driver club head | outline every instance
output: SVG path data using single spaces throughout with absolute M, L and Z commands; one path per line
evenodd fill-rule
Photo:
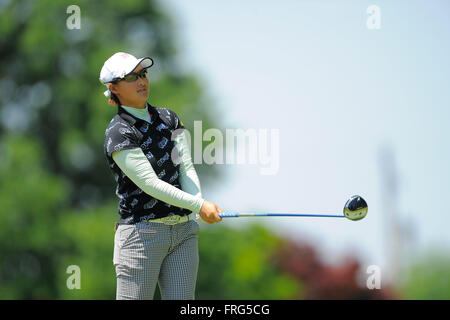
M 353 221 L 355 221 L 363 219 L 367 214 L 368 210 L 368 206 L 366 202 L 362 197 L 358 195 L 354 195 L 347 201 L 344 207 L 343 212 L 345 217 Z

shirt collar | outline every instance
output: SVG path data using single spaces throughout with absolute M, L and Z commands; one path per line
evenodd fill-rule
M 128 121 L 131 125 L 135 125 L 136 122 L 141 121 L 145 121 L 139 118 L 138 118 L 129 112 L 124 108 L 121 106 L 119 106 L 118 109 L 118 113 L 124 120 Z M 152 107 L 147 101 L 146 103 L 146 109 L 149 113 L 151 118 L 153 119 L 155 114 L 154 109 L 153 105 Z

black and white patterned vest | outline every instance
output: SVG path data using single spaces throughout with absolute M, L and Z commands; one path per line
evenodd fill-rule
M 120 199 L 118 207 L 120 218 L 120 223 L 131 224 L 141 221 L 156 219 L 172 215 L 186 215 L 192 213 L 189 210 L 177 207 L 156 199 L 144 192 L 138 187 L 125 175 L 112 158 L 112 153 L 119 150 L 141 148 L 159 178 L 177 188 L 181 189 L 179 181 L 179 164 L 175 165 L 172 161 L 171 154 L 175 144 L 172 138 L 172 132 L 177 129 L 185 129 L 175 112 L 167 108 L 158 108 L 147 104 L 151 119 L 151 123 L 135 117 L 120 106 L 118 112 L 110 122 L 105 132 L 104 151 L 110 168 L 117 183 L 116 194 Z

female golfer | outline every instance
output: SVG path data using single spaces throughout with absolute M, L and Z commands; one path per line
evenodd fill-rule
M 173 110 L 151 106 L 147 101 L 149 93 L 148 69 L 153 65 L 153 60 L 148 57 L 138 59 L 128 53 L 118 52 L 105 61 L 100 73 L 100 80 L 109 89 L 104 93 L 109 99 L 109 103 L 118 107 L 118 111 L 106 128 L 104 151 L 110 168 L 117 183 L 116 194 L 119 199 L 118 211 L 120 218 L 116 226 L 113 263 L 115 267 L 117 280 L 116 299 L 153 299 L 155 289 L 158 282 L 162 299 L 194 299 L 195 287 L 199 260 L 198 251 L 198 234 L 199 226 L 196 220 L 197 213 L 207 224 L 221 221 L 218 213 L 223 212 L 217 205 L 202 198 L 199 180 L 192 162 L 182 122 Z

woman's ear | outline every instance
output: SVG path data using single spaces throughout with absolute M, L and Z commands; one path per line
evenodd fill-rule
M 118 92 L 116 88 L 116 85 L 112 83 L 109 83 L 109 90 L 113 93 L 117 95 Z
M 119 101 L 117 97 L 117 92 L 116 85 L 112 83 L 109 83 L 108 88 L 111 92 L 111 94 L 108 100 L 108 104 L 112 105 L 113 106 L 117 106 L 119 105 L 118 102 Z

